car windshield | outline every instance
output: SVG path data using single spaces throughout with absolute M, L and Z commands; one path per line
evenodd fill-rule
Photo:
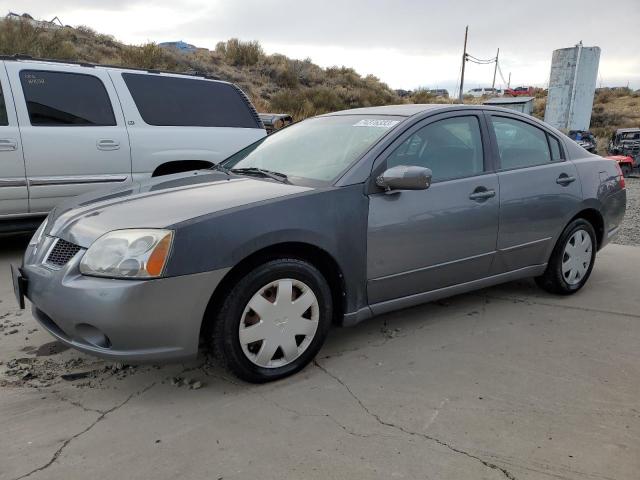
M 222 162 L 222 166 L 230 170 L 249 169 L 258 169 L 286 175 L 291 181 L 292 177 L 329 183 L 373 146 L 383 136 L 401 122 L 404 117 L 377 115 L 341 115 L 312 118 L 286 128 L 251 145 Z

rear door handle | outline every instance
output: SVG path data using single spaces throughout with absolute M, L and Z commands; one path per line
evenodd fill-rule
M 110 139 L 101 139 L 103 140 L 98 140 L 97 144 L 97 148 L 100 150 L 105 150 L 107 151 L 112 150 L 116 150 L 120 148 L 120 144 L 118 141 Z
M 496 193 L 494 189 L 487 189 L 484 187 L 478 187 L 469 195 L 469 199 L 476 201 L 482 201 L 490 198 L 495 197 Z
M 0 151 L 13 151 L 17 150 L 17 141 L 12 139 L 0 139 Z
M 562 186 L 567 186 L 573 182 L 576 181 L 576 178 L 563 173 L 556 179 L 556 183 Z

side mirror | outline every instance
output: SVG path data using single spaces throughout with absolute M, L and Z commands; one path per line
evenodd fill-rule
M 388 192 L 395 190 L 421 190 L 429 188 L 432 178 L 432 171 L 428 168 L 416 166 L 409 166 L 399 165 L 388 169 L 376 178 L 376 185 L 384 189 Z

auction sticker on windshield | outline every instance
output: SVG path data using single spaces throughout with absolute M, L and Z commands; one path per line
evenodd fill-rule
M 353 126 L 358 127 L 368 127 L 387 128 L 385 129 L 391 128 L 401 122 L 398 120 L 392 120 L 370 119 L 363 119 L 354 124 Z

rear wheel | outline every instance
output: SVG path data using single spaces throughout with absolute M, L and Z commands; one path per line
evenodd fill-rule
M 266 263 L 256 268 L 238 281 L 226 297 L 216 317 L 211 341 L 216 358 L 237 376 L 249 382 L 260 383 L 279 379 L 297 372 L 310 362 L 318 352 L 323 343 L 331 323 L 332 313 L 332 296 L 326 281 L 320 272 L 309 263 L 296 259 L 278 259 Z
M 622 164 L 624 165 L 621 165 L 621 170 L 624 177 L 627 177 L 631 175 L 633 170 L 633 169 L 630 165 L 626 164 Z
M 592 225 L 587 221 L 581 218 L 573 221 L 566 227 L 554 248 L 546 270 L 542 276 L 536 278 L 536 283 L 542 288 L 551 293 L 566 295 L 575 293 L 585 285 L 590 275 L 594 265 L 597 246 L 595 232 Z

